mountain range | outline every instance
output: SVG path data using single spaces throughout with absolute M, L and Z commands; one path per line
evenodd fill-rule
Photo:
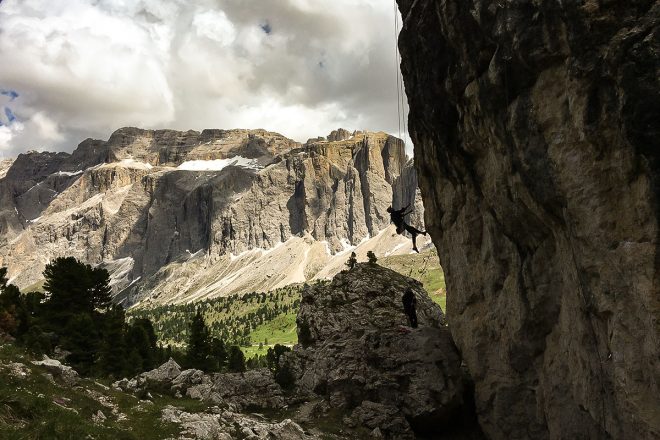
M 107 141 L 86 139 L 72 153 L 28 152 L 0 165 L 0 266 L 8 266 L 11 282 L 24 289 L 39 288 L 45 264 L 58 256 L 73 256 L 85 262 L 108 268 L 117 300 L 125 305 L 182 302 L 230 294 L 267 290 L 293 283 L 331 277 L 342 269 L 350 251 L 355 251 L 362 260 L 370 249 L 380 256 L 411 252 L 410 239 L 398 235 L 389 223 L 388 205 L 415 207 L 408 221 L 420 227 L 423 223 L 423 208 L 417 188 L 417 176 L 401 140 L 384 133 L 337 130 L 301 144 L 279 134 L 262 130 L 225 130 L 181 131 L 122 128 L 113 133 Z M 420 246 L 432 247 L 430 241 L 420 236 Z

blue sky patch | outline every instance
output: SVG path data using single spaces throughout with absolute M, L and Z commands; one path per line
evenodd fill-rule
M 16 119 L 15 115 L 13 113 L 9 107 L 4 107 L 4 111 L 8 121 L 10 123 L 14 122 Z
M 10 101 L 12 101 L 18 97 L 19 97 L 19 95 L 16 91 L 12 90 L 10 90 L 0 89 L 0 95 L 8 96 L 10 99 Z
M 272 28 L 271 24 L 267 21 L 266 21 L 261 24 L 260 23 L 260 28 L 261 28 L 263 32 L 269 35 L 272 33 Z

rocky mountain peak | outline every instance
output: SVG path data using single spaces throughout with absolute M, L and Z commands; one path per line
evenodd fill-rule
M 334 130 L 327 136 L 327 140 L 330 142 L 341 141 L 346 140 L 353 136 L 351 132 L 342 128 L 338 128 L 340 129 Z
M 200 132 L 189 130 L 184 132 L 173 130 L 148 130 L 131 127 L 125 127 L 115 131 L 107 141 L 85 140 L 73 154 L 78 163 L 88 163 L 116 162 L 124 160 L 135 160 L 155 166 L 178 166 L 185 161 L 204 160 L 219 160 L 239 156 L 254 159 L 270 159 L 299 145 L 295 142 L 279 134 L 262 130 L 217 130 L 207 129 Z
M 380 235 L 389 224 L 388 206 L 409 203 L 417 208 L 410 220 L 419 223 L 424 212 L 417 193 L 413 167 L 408 161 L 401 141 L 384 133 L 360 132 L 347 136 L 347 130 L 336 132 L 341 140 L 300 144 L 277 133 L 260 130 L 208 130 L 202 131 L 146 130 L 130 127 L 117 130 L 107 141 L 84 140 L 73 153 L 38 153 L 20 156 L 0 183 L 0 233 L 0 264 L 8 264 L 13 281 L 24 287 L 38 281 L 45 263 L 56 256 L 71 255 L 91 264 L 101 264 L 119 272 L 116 289 L 132 288 L 124 297 L 129 304 L 154 292 L 167 292 L 163 300 L 174 294 L 183 300 L 188 293 L 204 297 L 253 290 L 257 279 L 238 287 L 234 281 L 223 281 L 202 270 L 205 285 L 165 283 L 167 273 L 182 270 L 192 257 L 210 271 L 217 264 L 240 271 L 241 267 L 228 265 L 226 259 L 254 251 L 265 251 L 287 243 L 288 254 L 284 260 L 261 263 L 274 267 L 286 262 L 292 272 L 265 279 L 270 270 L 262 271 L 261 283 L 271 289 L 288 280 L 298 282 L 313 278 L 333 255 Z M 217 269 L 211 272 L 235 281 L 235 273 Z M 405 236 L 391 240 L 393 248 L 406 244 Z M 228 293 L 219 287 L 232 284 Z

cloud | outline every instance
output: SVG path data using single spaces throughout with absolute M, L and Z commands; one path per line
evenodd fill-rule
M 341 126 L 351 129 L 385 130 L 397 135 L 396 84 L 394 53 L 393 7 L 379 0 L 335 0 L 329 3 L 310 0 L 203 0 L 192 2 L 173 0 L 7 0 L 0 3 L 0 59 L 4 60 L 0 75 L 0 105 L 8 107 L 17 120 L 0 128 L 0 155 L 13 155 L 32 148 L 71 150 L 85 137 L 107 138 L 112 131 L 123 126 L 186 129 L 221 128 L 266 128 L 303 141 Z

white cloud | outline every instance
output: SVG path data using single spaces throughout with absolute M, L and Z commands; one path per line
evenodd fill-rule
M 17 90 L 21 96 L 9 104 L 23 127 L 2 127 L 0 134 L 0 156 L 38 147 L 71 150 L 85 137 L 104 138 L 121 126 L 186 129 L 221 128 L 267 128 L 302 141 L 340 127 L 397 132 L 396 96 L 392 4 L 374 0 L 335 0 L 331 3 L 308 0 L 202 0 L 194 2 L 179 0 L 7 0 L 0 2 L 0 60 L 0 89 Z

